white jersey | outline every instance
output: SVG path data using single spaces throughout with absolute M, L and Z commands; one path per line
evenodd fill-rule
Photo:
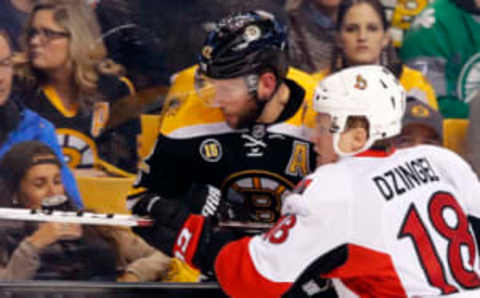
M 274 297 L 285 293 L 301 275 L 310 272 L 325 278 L 333 278 L 340 297 L 424 297 L 461 292 L 480 287 L 477 242 L 466 215 L 480 217 L 480 185 L 469 165 L 453 152 L 435 146 L 419 146 L 409 149 L 398 150 L 389 156 L 379 156 L 378 152 L 370 151 L 355 157 L 343 158 L 337 163 L 320 167 L 302 182 L 300 192 L 286 198 L 283 209 L 286 215 L 266 234 L 232 243 L 223 248 L 216 262 L 217 279 L 228 294 L 239 297 L 248 292 L 249 283 L 260 280 L 265 292 L 263 297 Z M 239 270 L 231 270 L 238 255 L 243 255 Z M 319 290 L 305 283 L 299 286 L 307 293 Z

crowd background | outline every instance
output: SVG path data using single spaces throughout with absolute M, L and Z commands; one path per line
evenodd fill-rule
M 32 110 L 50 121 L 56 127 L 57 138 L 66 159 L 58 161 L 60 169 L 68 163 L 80 189 L 80 196 L 69 178 L 72 173 L 64 173 L 67 192 L 78 208 L 84 206 L 98 211 L 127 212 L 124 206 L 127 186 L 132 184 L 136 171 L 143 166 L 142 159 L 148 155 L 156 139 L 162 118 L 162 108 L 166 99 L 187 97 L 196 91 L 175 78 L 181 71 L 197 64 L 200 50 L 213 21 L 234 12 L 261 9 L 273 13 L 279 21 L 288 25 L 289 55 L 291 65 L 313 76 L 319 82 L 327 73 L 358 63 L 350 58 L 345 45 L 340 42 L 345 31 L 343 17 L 337 17 L 342 4 L 342 0 L 187 0 L 167 1 L 85 0 L 79 7 L 86 4 L 91 11 L 80 15 L 66 9 L 70 15 L 93 18 L 84 20 L 92 29 L 88 35 L 74 37 L 76 24 L 66 25 L 54 17 L 41 26 L 57 26 L 57 32 L 34 28 L 36 14 L 70 1 L 78 4 L 81 0 L 41 1 L 29 0 L 0 0 L 0 32 L 8 33 L 11 50 L 16 53 L 0 58 L 0 71 L 11 67 L 14 71 L 10 101 L 14 101 L 20 111 Z M 478 125 L 468 125 L 477 122 L 480 92 L 480 39 L 478 34 L 480 26 L 479 10 L 474 1 L 436 0 L 384 0 L 380 2 L 386 10 L 377 14 L 383 38 L 390 37 L 371 61 L 359 61 L 358 64 L 368 63 L 385 65 L 410 78 L 408 84 L 410 114 L 403 133 L 397 140 L 399 147 L 423 142 L 446 146 L 467 157 L 476 171 L 480 168 L 478 153 L 479 140 Z M 28 53 L 35 52 L 36 43 L 48 45 L 59 41 L 62 36 L 71 38 L 62 54 L 51 51 L 47 55 L 65 55 L 68 61 L 63 64 L 63 75 L 71 76 L 83 62 L 75 60 L 75 43 L 86 48 L 82 53 L 86 55 L 94 48 L 96 65 L 90 65 L 96 84 L 88 95 L 96 98 L 94 103 L 74 100 L 84 95 L 81 84 L 77 81 L 68 83 L 67 93 L 74 94 L 72 102 L 78 122 L 69 122 L 72 118 L 65 110 L 65 101 L 59 106 L 48 92 L 48 87 L 57 86 L 57 93 L 61 86 L 52 67 L 37 65 Z M 145 278 L 117 277 L 122 281 L 169 280 L 162 271 Z M 442 31 L 449 17 L 457 17 L 465 27 L 454 26 L 457 33 Z M 22 81 L 21 69 L 27 67 L 36 80 L 33 87 Z M 53 117 L 50 111 L 39 105 L 40 100 L 49 101 L 61 117 Z M 88 129 L 93 117 L 102 123 L 97 136 Z M 62 129 L 89 131 L 86 139 L 79 138 L 77 133 L 67 134 Z M 76 162 L 88 149 L 94 153 L 90 162 Z M 0 100 L 0 122 L 6 122 L 6 106 Z M 147 248 L 146 256 L 133 256 L 130 261 L 160 253 Z M 188 281 L 198 280 L 198 272 L 189 272 Z M 11 133 L 6 123 L 1 129 L 4 135 Z M 407 129 L 407 125 L 416 122 L 418 129 Z M 34 274 L 18 275 L 30 280 Z M 3 256 L 2 263 L 8 265 L 8 256 Z M 54 153 L 58 154 L 58 144 L 53 144 Z M 0 148 L 4 146 L 5 138 L 0 138 Z M 476 107 L 469 114 L 470 103 Z M 177 269 L 184 265 L 174 263 Z M 74 148 L 82 153 L 73 153 Z

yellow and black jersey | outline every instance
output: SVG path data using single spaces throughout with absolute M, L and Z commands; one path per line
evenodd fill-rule
M 108 120 L 110 107 L 110 102 L 96 102 L 92 111 L 87 111 L 77 106 L 68 108 L 63 105 L 54 88 L 46 86 L 38 90 L 34 99 L 25 104 L 55 125 L 59 144 L 62 148 L 66 161 L 70 168 L 90 168 L 103 162 L 109 163 L 128 172 L 137 172 L 137 154 L 136 139 L 141 130 L 139 119 L 134 119 L 109 130 L 104 129 Z
M 297 183 L 315 168 L 315 158 L 312 145 L 308 139 L 309 132 L 304 122 L 306 117 L 307 99 L 311 100 L 315 83 L 309 75 L 294 69 L 289 70 L 288 79 L 284 80 L 290 91 L 290 98 L 285 108 L 275 123 L 269 124 L 255 123 L 244 129 L 233 129 L 228 126 L 220 109 L 208 106 L 197 96 L 194 90 L 195 66 L 180 73 L 176 78 L 171 88 L 164 108 L 160 134 L 152 152 L 142 164 L 136 186 L 138 196 L 145 188 L 149 191 L 168 197 L 177 197 L 187 192 L 193 183 L 213 185 L 221 189 L 223 196 L 242 202 L 250 216 L 250 220 L 271 223 L 275 221 L 279 215 L 282 195 L 292 190 Z M 199 212 L 194 202 L 188 202 L 193 212 Z

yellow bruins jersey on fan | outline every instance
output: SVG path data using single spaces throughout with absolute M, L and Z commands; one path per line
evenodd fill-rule
M 95 165 L 109 163 L 127 172 L 136 172 L 137 166 L 136 135 L 140 133 L 140 124 L 138 119 L 127 122 L 109 130 L 104 130 L 109 117 L 110 103 L 106 102 L 98 102 L 94 104 L 93 112 L 82 110 L 78 105 L 71 108 L 66 108 L 52 87 L 47 86 L 38 91 L 35 99 L 26 104 L 43 117 L 53 123 L 56 128 L 58 142 L 61 147 L 67 163 L 70 168 L 91 168 Z M 114 171 L 118 174 L 123 171 Z
M 408 67 L 403 64 L 401 74 L 399 80 L 400 82 L 407 92 L 407 96 L 412 96 L 430 105 L 433 109 L 438 110 L 438 105 L 436 97 L 435 92 L 432 86 L 421 72 Z M 323 80 L 326 76 L 330 74 L 330 69 L 326 69 L 322 71 L 312 75 L 315 80 L 319 81 Z
M 241 206 L 248 221 L 271 223 L 277 219 L 280 211 L 281 196 L 287 192 L 315 167 L 315 159 L 312 145 L 308 140 L 309 131 L 305 124 L 307 112 L 307 100 L 312 100 L 315 82 L 309 75 L 295 69 L 290 69 L 285 83 L 290 91 L 289 101 L 276 122 L 271 124 L 255 123 L 244 129 L 233 129 L 228 126 L 220 109 L 206 105 L 196 94 L 194 88 L 196 67 L 191 67 L 178 74 L 171 88 L 163 111 L 161 131 L 151 155 L 144 161 L 136 186 L 140 193 L 143 187 L 152 192 L 169 197 L 176 197 L 186 193 L 193 183 L 213 185 L 221 189 L 223 196 Z M 193 212 L 200 212 L 193 202 L 188 202 Z

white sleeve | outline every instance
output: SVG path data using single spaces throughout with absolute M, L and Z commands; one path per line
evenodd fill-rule
M 439 150 L 436 150 L 435 155 L 436 160 L 442 167 L 440 170 L 442 171 L 441 176 L 450 180 L 450 182 L 454 184 L 461 197 L 457 199 L 465 204 L 468 214 L 480 218 L 480 184 L 477 176 L 470 165 L 462 158 L 454 152 L 446 149 Z
M 306 179 L 313 178 L 310 184 L 302 195 L 291 195 L 283 204 L 290 204 L 295 214 L 283 217 L 272 230 L 262 235 L 254 237 L 249 245 L 249 252 L 253 263 L 260 274 L 275 282 L 293 282 L 307 266 L 319 257 L 343 244 L 346 244 L 349 233 L 349 214 L 353 211 L 349 201 L 352 195 L 345 179 L 333 179 L 332 177 L 340 177 L 333 174 L 329 167 L 323 167 Z

